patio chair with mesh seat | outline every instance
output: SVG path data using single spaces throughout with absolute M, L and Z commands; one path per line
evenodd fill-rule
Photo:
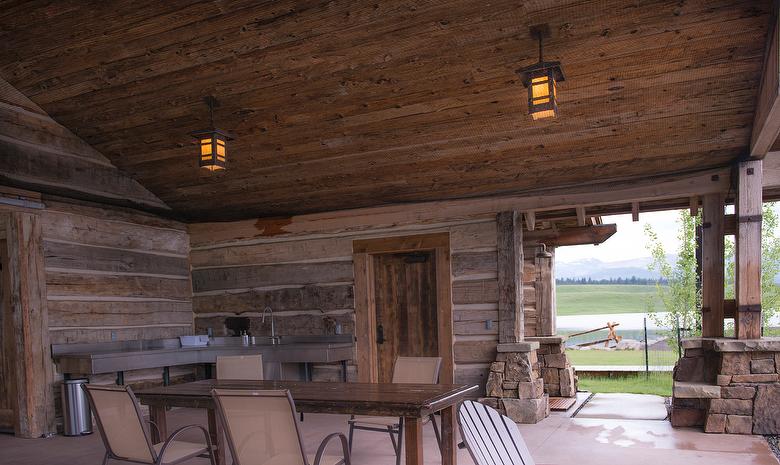
M 333 433 L 325 437 L 313 456 L 306 453 L 295 416 L 295 404 L 288 390 L 234 390 L 214 389 L 212 394 L 220 422 L 225 433 L 225 437 L 235 465 L 340 465 L 351 465 L 349 449 L 346 437 L 343 433 Z M 340 439 L 342 454 L 335 456 L 325 454 L 326 446 L 334 439 Z
M 99 386 L 84 384 L 84 388 L 93 411 L 106 451 L 103 462 L 104 465 L 111 459 L 129 462 L 159 465 L 172 465 L 198 457 L 208 457 L 212 465 L 216 465 L 209 433 L 200 425 L 186 425 L 173 432 L 165 441 L 154 444 L 151 438 L 148 424 L 142 415 L 138 401 L 129 386 Z M 204 437 L 204 443 L 196 443 L 178 440 L 179 435 L 189 430 L 200 430 Z
M 399 357 L 395 360 L 392 383 L 427 384 L 437 384 L 442 358 L 438 357 Z M 404 418 L 373 416 L 353 416 L 348 420 L 349 428 L 349 446 L 351 452 L 355 430 L 378 432 L 389 434 L 396 456 L 396 464 L 400 465 L 403 440 Z M 430 414 L 426 421 L 431 423 L 436 437 L 436 441 L 441 452 L 441 435 L 434 415 Z
M 247 380 L 260 381 L 264 380 L 263 365 L 262 355 L 238 355 L 234 356 L 218 356 L 216 359 L 216 371 L 218 380 Z

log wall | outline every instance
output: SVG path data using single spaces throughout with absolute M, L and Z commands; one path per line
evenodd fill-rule
M 80 206 L 56 202 L 47 202 L 45 210 L 41 213 L 50 339 L 52 344 L 114 341 L 176 337 L 192 333 L 192 309 L 189 267 L 189 238 L 183 224 L 136 212 L 128 209 Z M 126 371 L 124 381 L 136 387 L 162 383 L 161 369 Z M 170 374 L 173 381 L 194 379 L 195 367 L 172 367 Z M 113 384 L 116 378 L 114 373 L 89 377 L 92 383 Z M 61 411 L 59 384 L 63 374 L 56 373 L 54 395 L 58 418 Z
M 184 224 L 122 209 L 78 206 L 50 201 L 42 215 L 49 322 L 52 343 L 98 342 L 175 337 L 192 332 L 192 310 L 189 268 L 189 240 Z
M 0 160 L 4 168 L 0 174 L 0 184 L 33 191 L 36 205 L 29 210 L 40 226 L 43 252 L 44 299 L 48 322 L 32 330 L 44 329 L 51 344 L 173 337 L 192 333 L 192 313 L 188 234 L 183 224 L 138 211 L 128 207 L 157 211 L 169 210 L 165 204 L 136 181 L 120 172 L 108 159 L 52 119 L 39 107 L 0 78 Z M 155 372 L 134 372 L 126 374 L 126 381 L 135 383 L 161 382 L 162 370 Z M 192 369 L 173 370 L 172 377 L 187 377 Z M 113 375 L 94 378 L 98 382 L 113 382 Z M 54 384 L 54 396 L 59 398 L 59 383 Z M 49 354 L 47 342 L 42 350 Z M 50 427 L 41 423 L 37 429 Z M 29 435 L 25 430 L 16 434 Z M 42 193 L 43 205 L 38 204 Z
M 205 332 L 210 326 L 216 335 L 231 334 L 224 324 L 228 317 L 249 317 L 252 335 L 269 335 L 270 325 L 261 323 L 262 310 L 268 305 L 274 310 L 277 333 L 289 335 L 334 334 L 336 324 L 341 324 L 344 333 L 354 333 L 354 277 L 352 258 L 352 242 L 357 239 L 441 232 L 449 232 L 451 236 L 453 317 L 454 321 L 456 382 L 484 382 L 490 362 L 494 360 L 498 334 L 496 225 L 495 217 L 427 226 L 418 225 L 357 231 L 317 232 L 279 236 L 231 237 L 225 233 L 230 230 L 229 223 L 211 229 L 202 224 L 191 227 L 191 254 L 194 314 L 196 332 Z M 336 371 L 321 365 L 315 368 L 315 377 L 322 379 L 336 376 Z M 354 366 L 350 377 L 355 378 Z

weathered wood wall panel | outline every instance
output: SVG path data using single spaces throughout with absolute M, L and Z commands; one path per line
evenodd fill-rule
M 51 118 L 39 107 L 6 82 L 0 79 L 0 161 L 3 167 L 0 177 L 3 183 L 42 192 L 85 198 L 121 205 L 131 205 L 158 210 L 168 210 L 167 206 L 135 180 L 123 174 L 104 156 Z
M 46 208 L 41 214 L 42 224 L 50 340 L 52 344 L 101 342 L 175 337 L 193 333 L 192 296 L 189 257 L 189 240 L 185 225 L 125 208 L 78 205 L 46 200 Z M 162 383 L 162 369 L 126 371 L 124 380 L 135 387 Z M 193 380 L 195 375 L 194 367 L 180 367 L 170 370 L 171 382 Z M 115 383 L 115 374 L 90 376 L 90 382 L 102 384 Z M 58 386 L 54 393 L 57 416 L 61 415 Z M 57 381 L 61 381 L 63 373 L 57 373 Z
M 224 321 L 233 316 L 249 317 L 252 334 L 269 334 L 269 323 L 261 324 L 261 313 L 269 305 L 274 311 L 277 332 L 281 334 L 333 334 L 336 324 L 341 325 L 344 332 L 354 332 L 354 282 L 352 256 L 352 241 L 362 239 L 441 232 L 450 232 L 455 368 L 456 381 L 484 382 L 487 372 L 487 363 L 494 360 L 497 341 L 497 309 L 496 228 L 495 217 L 482 220 L 456 221 L 435 225 L 407 225 L 396 227 L 383 226 L 356 231 L 337 229 L 312 230 L 280 237 L 246 236 L 239 227 L 235 237 L 226 236 L 224 229 L 212 236 L 208 229 L 196 224 L 190 228 L 192 245 L 191 255 L 194 311 L 196 331 L 204 331 L 210 327 L 217 334 L 229 334 Z M 324 367 L 315 367 L 314 374 L 320 379 L 332 378 L 334 371 Z M 350 376 L 356 377 L 355 367 L 350 367 Z
M 179 336 L 192 332 L 192 306 L 189 258 L 189 240 L 184 224 L 123 208 L 76 205 L 50 201 L 42 214 L 48 304 L 51 309 L 50 326 L 52 343 L 90 342 Z

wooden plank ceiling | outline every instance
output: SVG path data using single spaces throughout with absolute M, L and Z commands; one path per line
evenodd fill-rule
M 5 2 L 0 10 L 0 76 L 158 196 L 185 220 L 217 220 L 288 215 L 396 203 L 518 193 L 540 188 L 646 176 L 724 166 L 748 150 L 771 1 L 742 0 L 596 1 L 314 1 L 127 1 L 93 2 L 63 1 Z M 549 22 L 554 36 L 545 43 L 545 58 L 562 62 L 567 78 L 559 87 L 560 118 L 534 122 L 526 115 L 525 91 L 513 71 L 536 61 L 537 45 L 528 35 L 529 24 Z M 214 174 L 197 168 L 196 148 L 188 133 L 208 125 L 203 95 L 215 94 L 223 105 L 216 113 L 217 125 L 238 135 L 229 147 L 228 170 Z

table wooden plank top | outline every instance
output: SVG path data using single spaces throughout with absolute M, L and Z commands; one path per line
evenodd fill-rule
M 289 390 L 299 411 L 315 413 L 335 413 L 416 417 L 421 418 L 431 413 L 457 404 L 469 396 L 473 396 L 478 386 L 470 385 L 363 383 L 281 381 L 217 380 L 210 379 L 181 384 L 142 389 L 135 393 L 139 400 L 146 405 L 189 407 L 196 408 L 212 408 L 211 389 L 270 390 Z

